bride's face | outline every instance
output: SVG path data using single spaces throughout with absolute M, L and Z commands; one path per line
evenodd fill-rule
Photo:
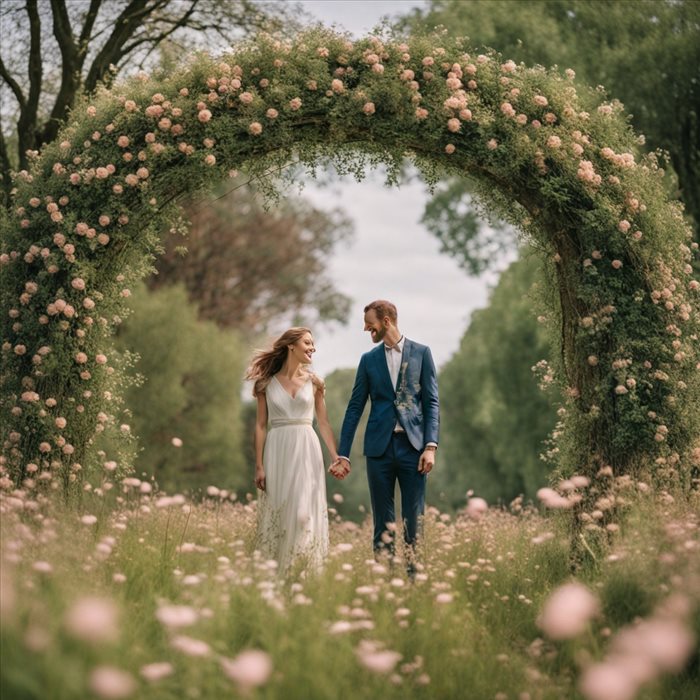
M 315 347 L 313 338 L 311 334 L 307 332 L 295 343 L 290 348 L 290 352 L 301 364 L 310 364 L 312 361 L 312 356 L 315 351 Z

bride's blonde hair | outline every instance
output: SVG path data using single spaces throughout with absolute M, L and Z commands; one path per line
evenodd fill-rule
M 256 397 L 264 393 L 271 378 L 281 370 L 288 355 L 288 347 L 296 343 L 307 333 L 311 334 L 311 330 L 305 327 L 293 327 L 287 330 L 274 341 L 271 348 L 266 350 L 257 350 L 254 354 L 250 364 L 245 373 L 245 379 L 254 381 L 253 394 Z M 316 389 L 324 389 L 324 384 L 322 379 L 307 369 Z

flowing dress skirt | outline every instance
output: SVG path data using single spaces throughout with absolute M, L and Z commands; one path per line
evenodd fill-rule
M 258 526 L 256 547 L 265 558 L 277 560 L 279 574 L 284 575 L 291 566 L 300 562 L 308 570 L 320 570 L 328 552 L 328 515 L 324 466 L 320 442 L 312 426 L 314 400 L 312 381 L 308 381 L 293 398 L 273 376 L 266 390 L 269 422 L 263 457 L 266 479 L 266 491 L 260 493 L 258 504 Z

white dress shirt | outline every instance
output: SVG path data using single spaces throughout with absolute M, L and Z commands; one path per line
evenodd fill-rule
M 400 371 L 404 344 L 405 342 L 405 336 L 401 336 L 398 342 L 392 346 L 387 346 L 385 343 L 385 353 L 388 367 L 393 387 L 396 388 Z

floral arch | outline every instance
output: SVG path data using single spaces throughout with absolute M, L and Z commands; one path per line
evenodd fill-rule
M 140 76 L 102 91 L 76 109 L 60 138 L 36 157 L 30 172 L 18 173 L 12 208 L 1 215 L 2 367 L 0 391 L 4 472 L 16 483 L 75 481 L 100 462 L 92 452 L 93 437 L 115 418 L 120 385 L 109 342 L 130 284 L 143 275 L 158 247 L 158 233 L 177 219 L 176 199 L 240 167 L 259 177 L 294 158 L 312 168 L 319 159 L 328 159 L 345 172 L 361 172 L 368 165 L 387 164 L 394 173 L 407 157 L 433 182 L 446 172 L 471 178 L 488 208 L 512 222 L 541 254 L 551 281 L 550 307 L 544 319 L 555 330 L 560 361 L 554 373 L 563 388 L 561 423 L 555 435 L 561 471 L 593 476 L 607 466 L 616 474 L 634 473 L 645 467 L 687 475 L 698 458 L 698 283 L 691 277 L 691 234 L 678 203 L 668 200 L 662 171 L 654 155 L 640 156 L 621 106 L 575 87 L 573 74 L 526 67 L 492 54 L 476 55 L 462 41 L 433 36 L 396 40 L 375 36 L 356 41 L 317 28 L 288 43 L 263 35 L 219 59 L 198 54 L 174 76 Z

